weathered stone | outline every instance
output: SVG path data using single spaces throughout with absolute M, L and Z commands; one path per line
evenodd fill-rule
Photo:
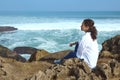
M 118 35 L 114 37 L 105 41 L 104 42 L 102 45 L 103 47 L 101 51 L 108 51 L 112 53 L 113 54 L 120 54 L 120 35 Z
M 103 57 L 108 58 L 114 58 L 114 56 L 111 52 L 107 51 L 102 51 L 100 54 L 99 58 L 105 58 Z
M 40 61 L 46 61 L 52 63 L 54 63 L 54 60 L 61 59 L 65 56 L 70 52 L 73 50 L 63 50 L 65 51 L 54 52 L 56 53 L 51 53 L 48 55 L 47 55 L 40 59 Z
M 110 66 L 109 65 L 105 63 L 100 63 L 102 64 L 97 65 L 95 69 L 94 68 L 94 72 L 95 72 L 97 76 L 102 76 L 100 77 L 104 80 L 108 80 L 112 77 L 111 70 Z
M 44 72 L 40 71 L 36 74 L 30 79 L 28 80 L 51 80 L 51 78 L 48 78 Z
M 33 54 L 37 52 L 37 49 L 32 47 L 22 46 L 24 47 L 17 47 L 12 50 L 19 54 Z
M 111 72 L 114 77 L 116 77 L 120 76 L 120 63 L 119 63 L 115 60 L 114 59 L 109 62 L 109 66 L 111 67 Z
M 13 52 L 7 48 L 1 45 L 0 46 L 0 56 L 7 58 L 11 58 L 16 60 L 19 61 L 25 62 L 26 60 L 26 59 L 19 55 L 14 52 Z
M 2 61 L 2 66 L 4 67 L 0 68 L 0 79 L 3 80 L 26 80 L 27 78 L 30 79 L 34 74 L 35 73 L 36 73 L 40 70 L 44 72 L 45 70 L 49 68 L 52 64 L 51 64 L 44 62 L 35 62 L 27 63 L 29 62 L 25 63 L 24 63 L 16 61 L 7 61 L 7 58 L 2 58 L 3 62 Z
M 37 50 L 36 53 L 32 54 L 29 60 L 27 60 L 31 62 L 32 61 L 38 61 L 45 56 L 49 54 L 50 53 L 44 50 Z
M 102 58 L 109 58 L 114 59 L 120 62 L 120 35 L 118 35 L 114 37 L 105 41 L 104 42 L 102 45 L 103 47 L 100 53 L 99 59 Z

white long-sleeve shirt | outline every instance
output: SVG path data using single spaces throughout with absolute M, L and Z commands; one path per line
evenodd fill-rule
M 89 67 L 93 68 L 96 67 L 97 62 L 99 53 L 98 49 L 98 45 L 97 40 L 93 40 L 91 37 L 91 36 L 90 32 L 89 32 L 85 33 L 85 34 L 79 42 L 79 46 L 77 50 L 76 56 L 81 59 L 85 59 L 84 60 L 89 66 Z

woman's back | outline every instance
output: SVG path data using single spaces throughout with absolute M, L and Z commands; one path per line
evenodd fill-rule
M 83 37 L 81 41 L 79 41 L 79 46 L 77 52 L 77 57 L 81 59 L 84 59 L 85 63 L 86 61 L 88 65 L 92 68 L 94 68 L 96 65 L 99 53 L 98 52 L 98 45 L 97 40 L 93 40 L 91 37 L 90 32 L 87 32 Z

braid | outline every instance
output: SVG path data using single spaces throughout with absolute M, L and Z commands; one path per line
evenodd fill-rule
M 94 26 L 90 28 L 91 36 L 94 41 L 97 37 L 96 34 L 97 36 L 97 31 L 95 27 L 96 26 Z

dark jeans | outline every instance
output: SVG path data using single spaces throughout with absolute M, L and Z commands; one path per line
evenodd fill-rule
M 63 58 L 63 59 L 76 58 L 77 57 L 76 54 L 79 44 L 77 43 L 75 47 L 75 50 L 71 52 Z

